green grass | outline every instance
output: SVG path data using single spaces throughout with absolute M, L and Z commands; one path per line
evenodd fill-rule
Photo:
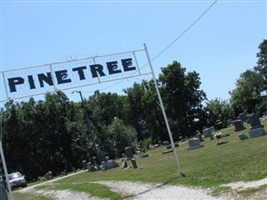
M 79 192 L 84 192 L 89 194 L 92 196 L 94 196 L 106 199 L 117 200 L 122 199 L 122 197 L 117 193 L 112 191 L 107 187 L 96 183 L 80 182 L 75 182 L 73 183 L 66 183 L 54 184 L 47 186 L 40 186 L 36 187 L 36 189 L 47 190 L 71 190 Z
M 55 182 L 56 189 L 69 189 L 86 192 L 103 198 L 108 197 L 111 199 L 119 199 L 120 197 L 117 193 L 113 194 L 108 188 L 94 184 L 91 182 L 105 180 L 143 182 L 156 183 L 163 183 L 173 185 L 212 187 L 215 191 L 222 184 L 239 181 L 247 181 L 256 180 L 267 177 L 267 136 L 259 137 L 241 141 L 238 136 L 239 133 L 244 133 L 248 135 L 249 128 L 247 125 L 247 129 L 239 132 L 234 132 L 234 128 L 224 129 L 219 132 L 231 134 L 230 136 L 222 138 L 221 141 L 230 141 L 226 144 L 220 145 L 216 145 L 216 140 L 205 139 L 203 143 L 204 147 L 194 150 L 187 150 L 188 146 L 187 142 L 183 143 L 177 148 L 181 170 L 185 175 L 185 177 L 180 176 L 176 167 L 174 153 L 162 154 L 166 148 L 162 147 L 148 151 L 149 157 L 141 159 L 136 157 L 138 169 L 132 169 L 122 170 L 120 167 L 105 171 L 89 172 L 85 172 Z M 263 122 L 266 131 L 267 123 Z M 131 164 L 128 160 L 128 165 L 131 166 Z M 119 164 L 122 164 L 119 159 Z M 251 190 L 250 193 L 255 192 Z
M 254 194 L 258 192 L 262 191 L 266 192 L 263 194 L 266 194 L 267 185 L 263 185 L 257 188 L 251 188 L 246 190 L 238 191 L 237 192 L 240 196 L 247 197 L 251 197 L 251 199 L 253 198 Z M 263 197 L 266 198 L 266 196 Z
M 30 193 L 25 193 L 13 192 L 13 194 L 14 200 L 51 200 L 53 199 L 43 196 Z
M 238 137 L 239 132 L 234 132 L 234 128 L 230 128 L 222 130 L 223 133 L 230 133 L 229 137 L 222 138 L 221 141 L 229 141 L 229 143 L 221 145 L 217 145 L 215 140 L 206 139 L 203 143 L 205 147 L 194 150 L 187 150 L 189 144 L 185 143 L 177 147 L 181 169 L 186 176 L 187 177 L 182 177 L 178 174 L 173 153 L 166 154 L 162 154 L 166 147 L 161 147 L 147 152 L 150 156 L 143 159 L 136 158 L 139 169 L 133 169 L 123 170 L 120 168 L 112 169 L 112 170 L 81 174 L 76 176 L 65 179 L 58 182 L 72 182 L 78 180 L 88 181 L 109 180 L 123 180 L 149 182 L 159 182 L 171 184 L 181 184 L 185 185 L 210 187 L 237 181 L 248 181 L 255 180 L 267 177 L 267 146 L 267 136 L 259 137 L 241 141 Z M 241 132 L 247 134 L 249 129 L 249 128 Z M 129 161 L 127 165 L 131 165 Z

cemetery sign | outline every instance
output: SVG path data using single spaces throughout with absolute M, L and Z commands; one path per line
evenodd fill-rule
M 72 60 L 65 62 L 61 62 L 39 66 L 3 71 L 1 73 L 0 77 L 1 85 L 5 87 L 1 90 L 5 90 L 5 97 L 1 97 L 1 101 L 7 100 L 8 98 L 15 99 L 33 96 L 47 93 L 48 92 L 53 92 L 57 90 L 65 90 L 101 83 L 109 81 L 143 75 L 140 70 L 137 61 L 136 52 L 140 51 L 142 50 L 127 52 L 103 56 L 98 56 L 89 58 Z
M 164 107 L 152 65 L 146 45 L 144 43 L 144 49 L 121 53 L 82 59 L 78 59 L 65 62 L 61 62 L 39 66 L 5 71 L 0 71 L 0 81 L 1 91 L 5 90 L 5 94 L 2 92 L 0 96 L 0 102 L 8 101 L 10 99 L 16 99 L 30 97 L 60 90 L 66 90 L 117 80 L 146 75 L 152 75 L 153 80 L 158 97 L 160 106 L 164 119 L 174 154 L 178 171 L 182 176 L 183 174 L 179 164 L 178 155 L 172 136 L 166 113 Z M 138 53 L 146 55 L 138 59 L 139 60 L 147 62 L 141 69 L 138 65 L 137 56 Z M 143 70 L 147 63 L 150 69 L 149 71 Z M 0 153 L 2 153 L 2 149 L 0 149 Z

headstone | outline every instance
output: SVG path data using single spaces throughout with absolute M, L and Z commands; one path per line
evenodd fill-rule
M 170 145 L 170 142 L 168 141 L 163 141 L 162 145 L 167 146 L 165 145 Z
M 219 130 L 223 128 L 223 125 L 222 121 L 218 120 L 215 122 L 215 126 L 217 130 Z
M 263 128 L 254 128 L 256 129 L 251 129 L 249 132 L 250 139 L 251 138 L 253 138 L 266 135 L 266 133 Z
M 96 170 L 100 170 L 101 169 L 99 163 L 98 164 L 97 159 L 94 155 L 93 159 L 95 166 Z
M 101 170 L 104 170 L 102 171 L 106 170 L 120 166 L 118 164 L 118 163 L 113 160 L 109 160 L 107 161 L 102 161 L 101 164 Z
M 248 136 L 246 134 L 242 133 L 241 132 L 238 136 L 240 140 L 244 140 L 248 139 Z
M 84 171 L 85 170 L 87 170 L 87 164 L 86 160 L 83 160 L 82 163 Z
M 117 162 L 113 160 L 110 160 L 106 161 L 106 162 L 108 169 L 114 168 L 119 166 Z
M 212 126 L 208 129 L 210 129 L 211 134 L 215 132 L 215 128 L 216 127 Z
M 195 136 L 197 139 L 198 137 L 201 142 L 204 141 L 200 132 L 198 131 L 197 131 Z
M 238 117 L 238 119 L 242 120 L 244 123 L 248 118 L 246 114 L 247 113 L 240 113 Z
M 87 164 L 87 168 L 89 172 L 97 171 L 96 170 L 94 166 L 93 166 L 92 162 L 88 162 Z
M 100 167 L 102 171 L 109 169 L 108 168 L 108 167 L 105 161 L 102 161 Z
M 228 127 L 234 126 L 233 125 L 233 120 L 232 119 L 228 119 L 227 122 Z
M 125 152 L 126 156 L 128 159 L 133 157 L 133 152 L 131 147 L 125 147 Z
M 128 167 L 127 162 L 127 158 L 124 158 L 122 161 L 122 163 L 121 168 L 124 169 Z
M 251 126 L 250 130 L 251 129 L 263 128 L 263 124 L 262 126 L 258 115 L 257 114 L 253 114 L 249 117 L 248 121 Z
M 135 158 L 132 158 L 131 160 L 133 168 L 136 169 L 137 168 L 137 164 Z
M 202 145 L 199 138 L 190 138 L 188 141 L 189 146 L 188 150 L 191 150 L 199 148 L 205 146 L 203 145 Z
M 125 154 L 126 157 L 124 165 L 127 165 L 127 160 L 131 160 L 132 166 L 134 169 L 138 167 L 137 166 L 133 153 L 133 152 L 131 147 L 125 147 L 125 152 L 126 156 Z
M 240 131 L 246 129 L 243 124 L 243 121 L 239 119 L 234 121 L 233 122 L 233 123 L 235 127 L 235 131 Z
M 209 128 L 205 128 L 204 130 L 203 128 L 203 134 L 205 138 L 213 136 L 212 135 L 211 130 Z

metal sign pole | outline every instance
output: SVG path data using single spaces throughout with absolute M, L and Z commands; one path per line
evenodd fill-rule
M 172 148 L 175 156 L 176 164 L 177 168 L 179 173 L 184 176 L 180 168 L 178 156 L 177 150 L 176 150 L 172 135 L 169 125 L 165 110 L 163 104 L 163 103 L 160 92 L 159 91 L 157 83 L 154 72 L 150 58 L 148 52 L 146 45 L 145 43 L 144 45 L 145 51 L 147 56 L 150 68 L 152 73 L 153 79 L 155 86 L 158 97 L 160 104 L 160 105 L 167 129 L 171 143 Z
M 4 155 L 2 145 L 2 141 L 0 141 L 0 151 L 1 159 L 5 175 L 5 180 L 2 181 L 6 181 L 7 186 L 9 193 L 10 198 L 11 200 L 15 199 L 13 197 L 13 195 L 9 181 L 8 172 L 7 173 L 7 168 Z M 2 128 L 1 130 L 1 136 L 2 134 Z M 4 182 L 3 184 L 5 184 Z
M 5 180 L 2 180 L 7 182 L 5 183 L 6 182 L 2 183 L 7 185 L 8 193 L 9 191 L 10 200 L 14 200 L 12 191 L 9 180 L 7 168 L 5 159 L 3 150 L 2 145 L 2 135 L 3 137 L 2 130 L 2 114 L 1 112 L 0 121 L 1 119 L 0 128 L 0 156 L 4 172 L 5 176 Z

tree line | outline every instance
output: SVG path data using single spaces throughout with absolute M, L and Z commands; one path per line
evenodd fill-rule
M 115 93 L 95 91 L 93 95 L 84 98 L 84 102 L 73 102 L 61 91 L 46 94 L 44 100 L 37 101 L 32 97 L 26 102 L 7 102 L 1 110 L 1 117 L 3 137 L 3 147 L 9 171 L 19 171 L 26 175 L 27 179 L 31 180 L 43 175 L 51 169 L 56 175 L 65 170 L 70 171 L 74 168 L 80 168 L 83 160 L 92 161 L 94 156 L 98 156 L 99 161 L 107 155 L 111 158 L 117 158 L 121 156 L 126 146 L 143 147 L 169 139 L 163 117 L 160 108 L 153 80 L 143 81 L 139 83 L 134 83 L 132 87 L 124 89 L 124 95 L 119 95 Z M 267 39 L 259 45 L 258 61 L 255 67 L 242 73 L 236 83 L 236 88 L 230 92 L 230 100 L 213 99 L 208 101 L 205 92 L 200 88 L 201 84 L 200 75 L 195 71 L 188 72 L 177 60 L 162 69 L 157 81 L 162 97 L 172 133 L 175 141 L 194 136 L 197 131 L 202 131 L 204 127 L 214 126 L 219 129 L 227 126 L 227 119 L 235 119 L 240 112 L 250 113 L 255 112 L 261 115 L 266 109 L 266 100 L 259 93 L 265 88 L 263 83 L 267 62 Z

